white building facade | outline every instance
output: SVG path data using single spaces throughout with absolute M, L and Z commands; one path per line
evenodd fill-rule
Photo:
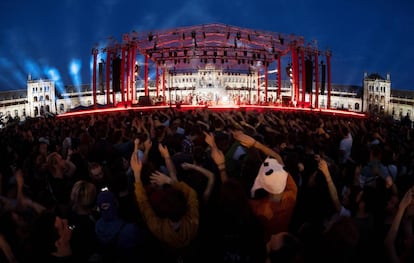
M 282 81 L 279 98 L 278 95 L 277 80 L 269 78 L 266 101 L 264 81 L 257 71 L 250 73 L 244 73 L 225 71 L 216 68 L 212 65 L 208 65 L 203 69 L 196 70 L 192 72 L 171 73 L 167 72 L 164 83 L 160 79 L 158 84 L 153 80 L 149 81 L 149 94 L 154 103 L 161 100 L 164 104 L 221 104 L 225 105 L 234 104 L 258 104 L 259 100 L 261 104 L 282 105 L 292 99 L 292 89 L 289 81 Z M 61 114 L 82 107 L 92 106 L 93 100 L 92 85 L 83 85 L 79 87 L 71 86 L 65 87 L 65 91 L 61 92 L 56 90 L 54 81 L 45 79 L 34 80 L 29 76 L 27 82 L 27 90 L 19 90 L 0 92 L 0 116 L 3 122 L 9 118 L 16 118 L 23 119 L 29 116 L 34 117 L 42 116 L 46 114 Z M 362 87 L 356 86 L 331 84 L 331 109 L 340 109 L 357 112 L 365 112 L 391 115 L 396 119 L 407 116 L 411 119 L 414 111 L 414 91 L 391 90 L 391 82 L 389 73 L 384 79 L 378 74 L 369 74 L 365 73 Z M 114 101 L 107 101 L 108 98 L 113 99 L 113 94 L 107 95 L 98 91 L 96 99 L 98 105 L 112 105 Z M 327 92 L 318 96 L 318 108 L 327 108 Z M 141 83 L 137 82 L 137 98 L 144 95 L 144 90 Z M 115 95 L 116 102 L 121 101 L 121 93 Z M 306 101 L 310 101 L 309 94 L 306 94 Z M 311 101 L 315 103 L 315 93 Z

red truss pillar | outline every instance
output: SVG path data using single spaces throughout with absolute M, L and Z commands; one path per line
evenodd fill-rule
M 260 105 L 260 84 L 261 86 L 260 79 L 260 67 L 258 71 L 257 74 L 258 72 L 257 81 L 257 90 L 258 88 L 257 93 L 257 104 Z
M 330 62 L 331 55 L 329 51 L 328 51 L 326 56 L 327 64 L 327 90 L 328 88 L 327 95 L 327 108 L 330 109 L 331 107 L 331 60 Z
M 166 87 L 165 82 L 166 84 L 165 68 L 163 68 L 162 71 L 162 91 L 163 101 L 165 104 L 166 100 Z
M 149 73 L 148 64 L 149 59 L 147 54 L 145 54 L 144 71 L 144 92 L 145 96 L 148 96 L 149 95 L 148 84 L 148 77 Z
M 279 53 L 277 60 L 277 83 L 278 87 L 277 92 L 277 99 L 281 99 L 281 57 Z
M 123 104 L 125 101 L 125 69 L 126 55 L 126 51 L 125 46 L 122 46 L 121 53 L 121 61 L 120 82 L 120 86 L 121 100 Z
M 319 68 L 318 55 L 318 51 L 315 51 L 314 55 L 315 57 L 314 65 L 315 73 L 315 107 L 313 108 L 318 109 L 319 107 Z
M 291 48 L 292 66 L 292 75 L 293 73 L 292 80 L 292 88 L 293 94 L 292 98 L 295 103 L 298 103 L 298 81 L 297 83 L 298 77 L 298 61 L 296 47 L 294 44 Z
M 264 87 L 265 85 L 264 97 L 264 101 L 265 105 L 267 104 L 268 100 L 268 68 L 267 63 L 264 68 L 265 72 L 265 78 L 264 82 L 265 80 L 265 84 Z
M 159 92 L 159 73 L 158 62 L 156 65 L 156 96 L 158 100 Z
M 304 105 L 306 101 L 306 77 L 305 60 L 305 53 L 304 49 L 301 49 L 301 61 L 302 85 L 301 84 L 302 92 L 302 97 L 301 102 L 302 100 L 302 105 Z
M 97 61 L 98 49 L 94 48 L 92 52 L 93 52 L 93 81 L 92 85 L 93 93 L 93 102 L 95 110 L 97 107 L 97 95 L 96 93 L 97 89 L 97 85 L 96 80 L 97 82 L 97 75 L 96 77 L 97 71 Z
M 106 84 L 106 103 L 108 107 L 110 103 L 110 85 L 111 63 L 111 49 L 109 48 L 107 48 L 106 51 L 107 52 L 106 57 L 106 74 L 105 78 Z

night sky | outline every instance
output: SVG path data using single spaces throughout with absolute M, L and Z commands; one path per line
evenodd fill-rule
M 254 1 L 236 0 L 227 1 L 219 0 L 156 1 L 92 0 L 0 0 L 0 91 L 26 88 L 27 74 L 31 74 L 33 78 L 52 78 L 62 85 L 73 85 L 90 83 L 92 76 L 90 68 L 91 60 L 91 50 L 96 44 L 104 45 L 110 36 L 120 41 L 123 33 L 130 33 L 134 30 L 144 32 L 213 23 L 219 23 L 240 27 L 303 36 L 307 42 L 317 43 L 319 50 L 331 49 L 332 53 L 332 83 L 362 85 L 363 72 L 378 73 L 385 78 L 388 71 L 391 75 L 392 89 L 414 90 L 414 83 L 412 79 L 414 72 L 414 0 L 348 0 L 344 1 L 326 0 L 311 1 L 305 0 L 258 0 Z

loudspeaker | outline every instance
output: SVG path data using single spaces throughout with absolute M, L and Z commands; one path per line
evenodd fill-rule
M 118 92 L 120 91 L 120 76 L 121 62 L 121 58 L 117 57 L 112 60 L 112 87 L 113 91 Z
M 141 106 L 152 106 L 152 101 L 150 97 L 151 96 L 139 96 L 138 104 Z
M 102 95 L 104 93 L 104 89 L 103 74 L 103 64 L 101 61 L 98 65 L 98 77 L 99 85 L 99 89 Z
M 323 64 L 321 66 L 321 93 L 323 96 L 325 93 L 325 86 L 326 72 L 325 74 L 326 70 L 326 66 L 327 65 Z
M 311 59 L 307 59 L 305 60 L 305 64 L 306 82 L 306 91 L 307 93 L 311 93 L 312 92 L 313 74 L 313 66 L 312 61 Z

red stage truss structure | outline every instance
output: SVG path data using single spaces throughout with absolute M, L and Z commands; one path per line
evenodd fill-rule
M 93 101 L 96 108 L 98 84 L 100 94 L 106 94 L 107 106 L 115 106 L 120 102 L 126 104 L 137 104 L 136 78 L 141 72 L 143 66 L 144 95 L 149 97 L 149 65 L 155 66 L 156 92 L 155 96 L 165 96 L 166 90 L 170 89 L 166 84 L 166 71 L 170 74 L 196 71 L 209 63 L 220 64 L 224 72 L 240 72 L 263 71 L 264 77 L 264 100 L 257 104 L 267 104 L 268 72 L 272 67 L 277 74 L 277 97 L 281 97 L 282 77 L 282 67 L 290 71 L 292 87 L 292 100 L 298 105 L 318 108 L 319 94 L 325 94 L 325 74 L 327 87 L 327 108 L 330 109 L 331 85 L 331 54 L 330 50 L 320 51 L 315 45 L 306 43 L 304 37 L 287 34 L 250 29 L 215 23 L 194 26 L 144 32 L 124 33 L 120 42 L 110 38 L 106 47 L 102 48 L 94 47 L 92 51 L 93 59 Z M 282 65 L 282 58 L 287 58 L 291 62 L 287 65 Z M 315 89 L 306 87 L 306 83 L 310 81 L 314 84 Z M 143 56 L 144 63 L 137 63 L 137 56 Z M 320 57 L 325 57 L 326 64 L 319 64 Z M 261 85 L 259 78 L 257 84 L 257 92 L 260 93 Z M 121 94 L 120 101 L 115 100 L 117 91 Z M 307 61 L 310 61 L 310 72 L 306 67 Z M 308 101 L 304 100 L 308 93 Z

